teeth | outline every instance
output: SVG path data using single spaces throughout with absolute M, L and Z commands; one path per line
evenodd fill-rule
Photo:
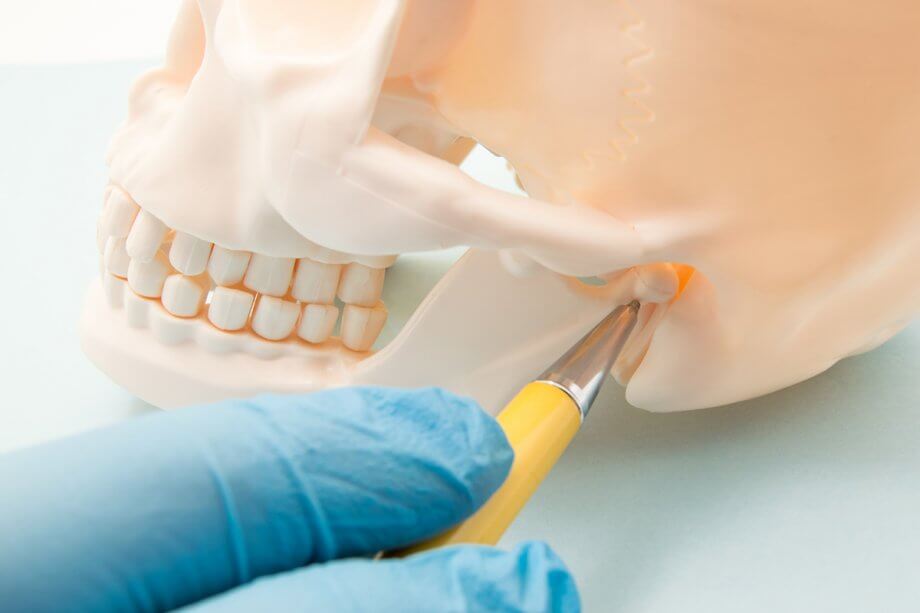
M 97 220 L 96 229 L 96 236 L 97 246 L 100 253 L 104 252 L 106 242 L 109 237 L 104 231 L 105 213 L 104 211 Z
M 194 318 L 206 307 L 208 321 L 221 331 L 238 331 L 250 327 L 252 332 L 265 339 L 276 341 L 288 339 L 293 333 L 306 342 L 320 344 L 332 338 L 339 315 L 336 296 L 345 303 L 341 324 L 341 342 L 347 348 L 361 353 L 370 350 L 378 338 L 387 320 L 387 310 L 381 299 L 387 266 L 392 264 L 396 256 L 353 256 L 317 247 L 315 254 L 298 259 L 271 256 L 227 249 L 181 231 L 172 232 L 161 220 L 140 208 L 121 190 L 111 187 L 97 229 L 105 271 L 103 283 L 108 302 L 113 308 L 124 307 L 131 326 L 145 327 L 148 304 L 143 298 L 159 298 L 165 312 L 161 314 L 170 325 L 182 325 L 183 334 L 196 322 L 170 318 L 166 313 L 179 318 Z M 216 286 L 207 307 L 205 303 L 210 283 L 204 272 Z M 179 342 L 186 336 L 171 335 L 172 341 Z M 233 288 L 241 283 L 250 291 Z M 262 343 L 264 347 L 284 347 Z
M 102 222 L 98 231 L 105 237 L 112 236 L 122 238 L 128 236 L 139 210 L 138 205 L 120 189 L 113 188 L 110 193 L 102 215 Z
M 373 268 L 357 263 L 350 263 L 344 269 L 338 291 L 339 297 L 344 303 L 372 308 L 380 299 L 384 283 L 385 269 L 379 268 Z
M 153 215 L 142 210 L 137 216 L 127 238 L 126 247 L 127 252 L 133 260 L 139 260 L 143 262 L 152 260 L 168 232 L 168 227 Z
M 165 255 L 161 252 L 156 252 L 155 257 L 148 261 L 140 261 L 136 259 L 132 259 L 128 267 L 127 276 L 129 286 L 138 295 L 149 298 L 157 298 L 161 295 L 166 278 L 169 273 L 169 267 Z
M 117 238 L 113 236 L 107 239 L 105 246 L 103 259 L 106 270 L 113 275 L 123 278 L 127 277 L 130 260 L 126 250 L 126 242 L 124 238 Z
M 307 304 L 303 310 L 303 314 L 298 331 L 298 336 L 304 340 L 313 343 L 322 343 L 329 339 L 332 334 L 338 315 L 338 309 L 335 305 L 319 304 Z
M 103 288 L 109 305 L 113 308 L 121 308 L 124 303 L 124 291 L 125 281 L 110 274 L 106 274 L 103 278 Z
M 390 255 L 386 256 L 355 256 L 354 261 L 372 268 L 387 268 L 393 265 L 397 259 L 397 255 Z
M 290 336 L 297 322 L 300 310 L 296 303 L 288 301 L 275 297 L 262 295 L 256 307 L 252 322 L 252 329 L 262 337 L 271 340 L 281 340 Z
M 231 250 L 215 245 L 209 260 L 207 267 L 209 275 L 216 284 L 228 286 L 236 284 L 243 280 L 251 256 L 250 252 Z
M 245 326 L 252 308 L 254 296 L 246 291 L 233 289 L 225 287 L 217 287 L 214 291 L 208 311 L 208 318 L 212 324 L 221 329 L 227 331 L 241 330 Z
M 124 291 L 123 298 L 126 320 L 129 326 L 135 328 L 147 328 L 149 321 L 149 303 L 132 291 Z
M 181 273 L 192 276 L 198 275 L 204 272 L 207 266 L 212 244 L 184 232 L 176 232 L 169 253 L 170 264 Z
M 293 297 L 303 302 L 328 305 L 333 304 L 342 268 L 342 264 L 330 264 L 319 262 L 306 258 L 298 260 L 296 272 L 291 292 Z
M 346 347 L 355 351 L 366 351 L 370 349 L 382 330 L 387 317 L 387 312 L 382 302 L 371 308 L 364 307 L 351 304 L 347 304 L 344 309 L 341 331 L 341 340 Z
M 205 294 L 204 288 L 195 278 L 175 273 L 167 278 L 163 287 L 161 300 L 164 307 L 169 313 L 178 317 L 193 317 L 197 315 L 203 305 Z
M 244 284 L 247 288 L 262 294 L 279 297 L 286 293 L 290 284 L 293 271 L 294 259 L 290 258 L 277 258 L 254 253 L 244 279 Z

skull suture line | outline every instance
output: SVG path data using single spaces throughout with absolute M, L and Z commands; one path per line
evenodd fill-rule
M 732 402 L 796 383 L 893 336 L 920 308 L 920 147 L 919 3 L 907 0 L 878 3 L 693 1 L 431 0 L 188 0 L 180 10 L 163 67 L 144 75 L 130 92 L 130 115 L 110 148 L 111 181 L 98 235 L 107 270 L 91 293 L 84 320 L 84 347 L 100 366 L 136 394 L 164 406 L 265 390 L 298 391 L 357 382 L 409 385 L 439 384 L 474 396 L 493 409 L 620 300 L 643 299 L 642 323 L 615 370 L 632 404 L 652 410 L 679 410 Z M 379 290 L 392 255 L 453 245 L 473 247 L 439 283 L 395 339 L 376 354 L 365 353 L 386 317 Z M 456 166 L 475 141 L 508 159 L 530 199 L 495 191 L 468 178 Z M 607 275 L 606 287 L 588 287 L 564 275 Z M 336 289 L 344 305 L 339 338 L 332 338 Z

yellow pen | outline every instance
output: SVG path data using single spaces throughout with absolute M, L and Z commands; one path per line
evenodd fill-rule
M 616 308 L 537 379 L 525 386 L 499 414 L 497 418 L 515 452 L 514 462 L 506 481 L 478 511 L 462 523 L 433 538 L 390 555 L 405 555 L 442 546 L 463 543 L 496 544 L 502 535 L 561 456 L 585 419 L 607 376 L 636 324 L 639 303 L 635 301 Z

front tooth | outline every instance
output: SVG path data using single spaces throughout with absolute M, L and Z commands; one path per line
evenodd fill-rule
M 133 260 L 148 261 L 152 260 L 168 232 L 168 227 L 160 220 L 148 212 L 142 210 L 137 216 L 127 238 L 126 245 L 127 252 Z
M 130 259 L 126 250 L 126 242 L 124 238 L 117 238 L 113 236 L 107 239 L 105 246 L 103 259 L 106 270 L 113 275 L 123 278 L 127 277 Z
M 338 309 L 335 305 L 327 304 L 307 304 L 304 308 L 298 332 L 299 337 L 311 343 L 321 343 L 326 341 L 332 334 L 338 315 Z
M 169 313 L 178 317 L 193 317 L 197 315 L 203 305 L 205 294 L 204 288 L 195 278 L 175 273 L 167 278 L 163 287 L 161 300 L 164 307 Z
M 104 232 L 105 218 L 105 214 L 104 210 L 97 220 L 96 229 L 96 237 L 98 250 L 100 253 L 104 253 L 106 243 L 109 236 Z
M 165 256 L 161 252 L 157 252 L 154 258 L 148 261 L 140 261 L 132 258 L 128 267 L 127 276 L 129 286 L 138 295 L 149 298 L 157 298 L 161 296 L 164 284 L 169 272 L 169 266 Z
M 194 276 L 203 273 L 207 266 L 212 244 L 189 234 L 182 232 L 176 232 L 169 253 L 170 264 L 184 275 Z
M 121 308 L 124 303 L 124 291 L 125 281 L 110 274 L 106 274 L 103 279 L 103 285 L 105 294 L 110 307 L 115 308 Z
M 290 336 L 296 324 L 300 309 L 296 303 L 275 297 L 262 295 L 259 299 L 252 321 L 252 329 L 259 335 L 269 340 L 281 340 Z
M 101 234 L 106 237 L 113 236 L 120 238 L 127 237 L 138 214 L 140 208 L 126 193 L 114 187 L 109 193 L 108 199 L 103 212 L 103 219 L 100 229 Z
M 208 311 L 208 318 L 213 325 L 220 329 L 227 331 L 241 330 L 245 326 L 252 307 L 254 296 L 246 291 L 222 287 L 215 287 Z
M 248 252 L 231 250 L 215 245 L 211 254 L 207 267 L 208 272 L 213 281 L 219 285 L 229 286 L 234 285 L 242 281 L 250 261 L 251 254 Z
M 261 294 L 280 297 L 286 293 L 290 285 L 294 264 L 294 259 L 273 257 L 260 254 L 253 254 L 243 282 L 246 287 Z
M 384 283 L 385 269 L 379 268 L 373 268 L 357 263 L 350 263 L 344 269 L 338 291 L 339 297 L 344 303 L 367 307 L 373 307 L 380 299 Z
M 345 304 L 341 330 L 341 340 L 346 347 L 355 351 L 366 351 L 370 349 L 382 330 L 387 318 L 387 311 L 383 303 L 379 303 L 372 308 L 363 307 L 350 304 Z
M 322 304 L 326 305 L 333 304 L 342 268 L 342 264 L 328 264 L 312 260 L 308 258 L 303 258 L 298 260 L 296 272 L 291 292 L 294 297 L 302 302 Z

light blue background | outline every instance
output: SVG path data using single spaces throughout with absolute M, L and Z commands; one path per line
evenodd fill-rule
M 808 611 L 918 611 L 920 602 L 920 324 L 916 323 L 877 351 L 845 361 L 823 375 L 795 387 L 736 406 L 682 414 L 654 415 L 626 406 L 619 388 L 610 384 L 572 448 L 507 535 L 506 545 L 527 538 L 545 538 L 567 561 L 579 580 L 587 611 Z M 95 225 L 106 175 L 102 159 L 107 139 L 124 115 L 127 86 L 140 64 L 0 68 L 0 222 L 5 233 L 0 260 L 5 299 L 0 307 L 0 370 L 5 396 L 0 405 L 0 452 L 107 423 L 151 410 L 98 373 L 78 351 L 77 326 L 82 295 L 96 271 Z M 389 282 L 414 280 L 412 291 L 395 299 L 409 306 L 439 273 L 445 258 L 413 258 L 398 266 Z M 479 153 L 467 168 L 476 176 L 498 185 L 508 180 L 489 156 Z

